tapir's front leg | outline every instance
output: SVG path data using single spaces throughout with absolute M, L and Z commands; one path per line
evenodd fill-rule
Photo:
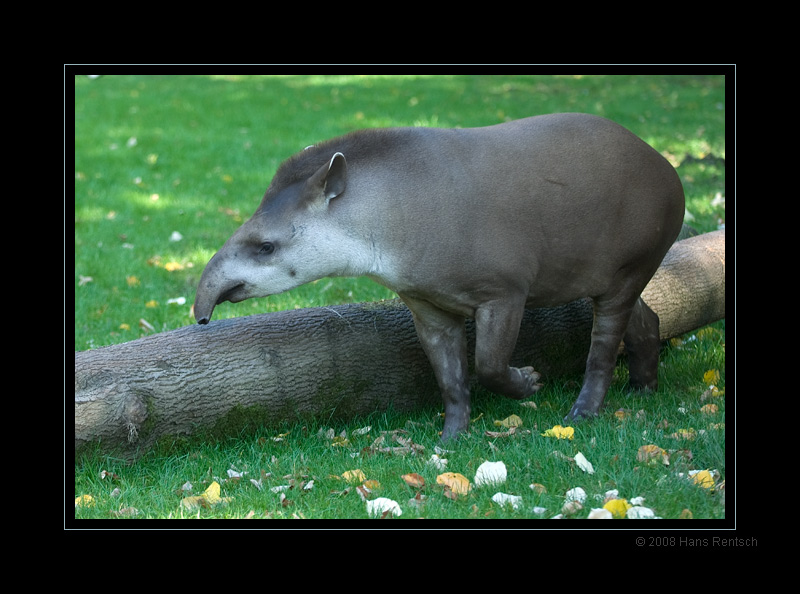
M 470 416 L 470 398 L 465 325 L 464 318 L 444 311 L 425 301 L 412 299 L 399 294 L 412 312 L 416 330 L 424 350 L 432 366 L 440 388 L 445 410 L 445 417 L 442 440 L 446 441 L 467 430 Z
M 475 365 L 479 381 L 484 387 L 498 394 L 517 399 L 529 397 L 542 386 L 538 382 L 540 375 L 531 367 L 519 368 L 508 366 L 517 341 L 525 302 L 524 295 L 517 298 L 509 297 L 504 299 L 485 303 L 478 308 L 475 315 L 476 329 L 476 342 Z

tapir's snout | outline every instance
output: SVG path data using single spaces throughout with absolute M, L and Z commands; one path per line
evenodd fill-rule
M 212 291 L 210 294 L 205 291 L 201 291 L 203 285 L 202 278 L 196 297 L 194 307 L 194 313 L 197 323 L 202 325 L 207 324 L 210 320 L 215 306 L 226 301 L 237 302 L 244 300 L 246 297 L 241 294 L 241 291 L 244 287 L 244 283 L 237 283 L 229 288 L 225 288 L 221 291 L 217 292 Z
M 198 289 L 193 309 L 196 322 L 201 325 L 209 324 L 214 309 L 218 302 L 215 297 L 209 297 L 203 293 Z
M 242 281 L 226 278 L 222 275 L 219 260 L 216 255 L 208 263 L 201 277 L 197 290 L 193 309 L 196 322 L 201 325 L 208 324 L 211 319 L 214 309 L 217 305 L 226 301 L 236 302 L 241 301 L 247 297 L 244 291 L 245 285 Z

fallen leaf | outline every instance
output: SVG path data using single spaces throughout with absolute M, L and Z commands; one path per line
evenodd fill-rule
M 720 376 L 719 371 L 715 369 L 705 371 L 703 378 L 704 383 L 707 385 L 714 385 L 719 382 Z
M 364 472 L 359 469 L 345 471 L 342 475 L 342 478 L 346 481 L 350 483 L 360 483 L 366 480 L 366 476 Z
M 510 505 L 512 506 L 514 510 L 518 510 L 522 503 L 522 497 L 507 494 L 499 492 L 492 496 L 492 501 L 501 505 L 501 506 Z
M 202 495 L 185 497 L 181 500 L 180 505 L 188 509 L 194 509 L 200 507 L 208 507 L 222 503 L 226 503 L 230 501 L 230 498 L 224 498 L 220 497 L 220 486 L 217 481 L 213 481 Z
M 544 433 L 540 434 L 545 437 L 554 437 L 558 439 L 567 439 L 572 440 L 574 437 L 574 428 L 570 427 L 563 427 L 560 425 L 556 425 L 551 429 L 547 429 Z
M 370 517 L 379 517 L 384 518 L 390 515 L 393 516 L 398 516 L 402 515 L 402 511 L 399 505 L 396 501 L 386 498 L 380 497 L 373 500 L 367 501 L 367 512 Z
M 716 404 L 711 403 L 705 405 L 700 408 L 700 412 L 704 414 L 714 414 L 718 412 L 719 408 Z
M 75 507 L 91 507 L 95 505 L 95 499 L 90 495 L 81 495 L 75 499 Z
M 508 428 L 515 427 L 519 427 L 523 425 L 522 419 L 516 414 L 513 414 L 500 421 L 495 420 L 494 423 L 495 426 L 500 426 Z
M 423 509 L 425 503 L 427 498 L 424 494 L 419 492 L 412 498 L 408 499 L 408 505 L 420 511 Z
M 438 470 L 443 470 L 447 466 L 448 460 L 439 456 L 438 454 L 433 454 L 427 463 L 432 465 Z
M 665 465 L 669 465 L 669 455 L 667 451 L 653 444 L 650 444 L 639 447 L 637 454 L 637 461 L 652 465 L 660 462 Z
M 604 508 L 592 508 L 587 518 L 590 519 L 613 519 L 613 514 L 608 510 Z
M 452 472 L 447 472 L 437 476 L 436 480 L 437 484 L 444 485 L 447 491 L 448 489 L 455 494 L 467 494 L 472 489 L 468 479 L 463 474 Z
M 714 476 L 713 476 L 711 471 L 707 470 L 702 470 L 698 471 L 689 471 L 689 475 L 694 483 L 706 489 L 709 489 L 713 487 L 715 482 Z
M 626 513 L 628 509 L 632 507 L 625 499 L 613 499 L 606 502 L 603 506 L 603 508 L 609 511 L 616 518 L 624 518 Z
M 121 508 L 119 511 L 110 511 L 111 515 L 118 517 L 131 517 L 137 515 L 139 512 L 138 508 L 132 507 Z
M 475 475 L 474 482 L 475 486 L 490 485 L 499 485 L 505 483 L 507 476 L 507 470 L 505 465 L 502 461 L 494 462 L 485 461 L 478 468 Z
M 657 519 L 657 517 L 652 509 L 645 507 L 635 505 L 627 509 L 625 517 L 629 519 Z
M 594 470 L 592 465 L 585 457 L 580 451 L 575 456 L 575 462 L 578 467 L 585 472 L 589 474 L 593 474 Z
M 584 489 L 580 487 L 575 487 L 575 488 L 568 490 L 565 495 L 567 501 L 571 501 L 573 500 L 578 501 L 582 503 L 586 501 L 587 495 Z
M 424 478 L 420 475 L 416 473 L 411 473 L 400 476 L 408 486 L 415 489 L 422 489 L 425 485 Z
M 691 427 L 687 429 L 679 429 L 675 432 L 667 436 L 671 438 L 678 439 L 692 440 L 697 437 L 697 431 Z
M 204 492 L 203 496 L 209 504 L 213 505 L 221 501 L 220 492 L 220 485 L 214 480 Z
M 495 438 L 508 437 L 516 434 L 517 429 L 516 427 L 512 427 L 505 431 L 485 431 L 484 435 L 491 438 Z
M 547 490 L 545 486 L 541 484 L 537 483 L 533 483 L 528 487 L 537 493 L 541 494 L 546 493 L 547 493 Z

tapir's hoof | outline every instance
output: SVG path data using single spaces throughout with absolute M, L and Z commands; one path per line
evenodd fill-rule
M 441 433 L 441 439 L 440 437 L 442 443 L 451 443 L 455 442 L 459 438 L 467 434 L 469 428 L 465 427 L 448 427 L 446 423 Z
M 519 399 L 526 398 L 537 392 L 542 386 L 542 384 L 537 382 L 541 377 L 539 373 L 534 370 L 534 368 L 529 366 L 518 369 L 524 383 L 523 392 Z
M 598 416 L 598 412 L 594 410 L 585 409 L 581 407 L 576 403 L 568 414 L 564 418 L 564 422 L 576 422 L 587 419 L 593 418 Z
M 645 394 L 646 395 L 658 391 L 658 383 L 657 379 L 646 383 L 638 383 L 631 380 L 629 385 L 631 390 L 641 394 Z

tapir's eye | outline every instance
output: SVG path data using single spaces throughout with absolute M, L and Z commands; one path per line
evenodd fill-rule
M 275 249 L 275 245 L 270 242 L 265 242 L 260 246 L 259 253 L 262 255 L 269 255 L 273 253 Z

